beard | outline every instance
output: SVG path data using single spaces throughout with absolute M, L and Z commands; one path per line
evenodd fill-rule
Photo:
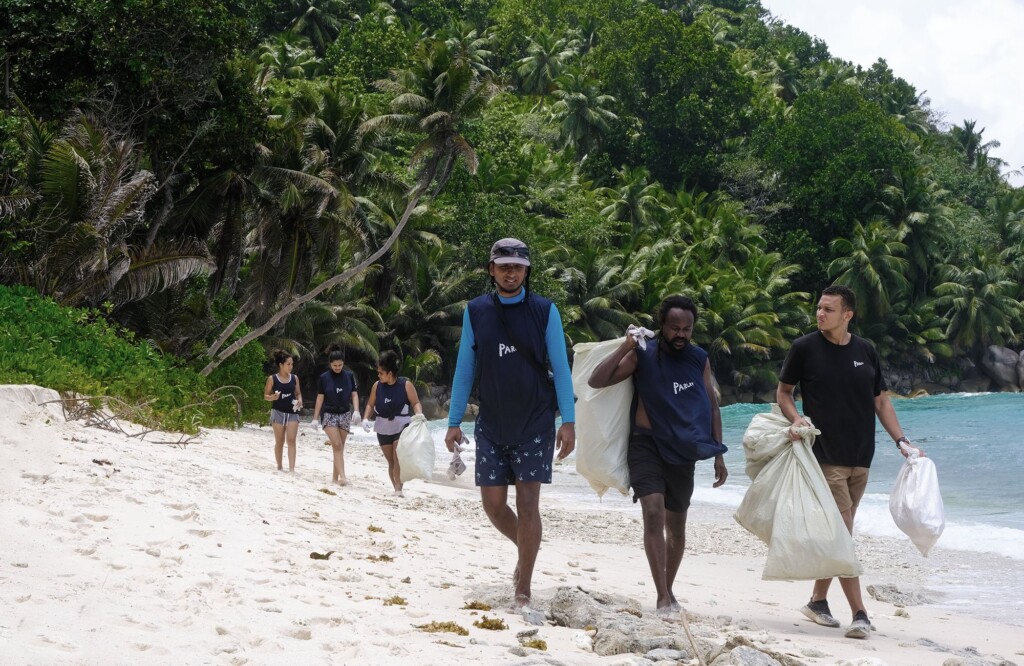
M 667 354 L 671 356 L 680 356 L 686 351 L 689 345 L 689 340 L 682 338 L 674 338 L 670 340 L 663 339 L 664 344 L 663 347 Z M 683 345 L 677 347 L 674 343 L 677 341 L 685 341 Z

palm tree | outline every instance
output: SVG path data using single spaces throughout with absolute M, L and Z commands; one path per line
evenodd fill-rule
M 572 37 L 556 37 L 553 32 L 542 30 L 535 37 L 530 37 L 527 49 L 527 56 L 517 61 L 517 71 L 521 78 L 521 89 L 525 94 L 541 96 L 549 92 L 552 84 L 561 74 L 568 61 L 578 54 L 578 42 Z
M 249 204 L 247 237 L 250 269 L 240 312 L 208 350 L 208 356 L 216 353 L 239 324 L 253 314 L 265 318 L 284 300 L 308 289 L 316 273 L 337 268 L 343 238 L 348 243 L 361 239 L 365 231 L 359 226 L 365 214 L 357 192 L 370 191 L 391 193 L 398 184 L 376 170 L 385 138 L 379 130 L 363 130 L 367 117 L 359 102 L 350 100 L 335 85 L 315 86 L 311 84 L 298 87 L 292 96 L 281 100 L 277 108 L 275 142 L 265 160 L 255 170 L 260 184 Z
M 944 281 L 935 288 L 937 310 L 943 313 L 948 322 L 946 333 L 948 340 L 960 349 L 969 350 L 977 356 L 987 345 L 1002 345 L 1019 339 L 1018 331 L 1024 312 L 1024 306 L 1015 296 L 1018 286 L 1008 275 L 1007 269 L 998 258 L 977 250 L 971 264 L 964 268 L 948 265 L 942 267 L 941 274 Z
M 857 296 L 857 314 L 860 319 L 874 321 L 883 317 L 890 311 L 894 299 L 909 286 L 905 276 L 908 266 L 908 261 L 900 256 L 906 252 L 906 246 L 896 239 L 896 232 L 881 219 L 875 219 L 865 227 L 859 222 L 855 222 L 850 239 L 839 238 L 832 241 L 829 246 L 836 257 L 828 267 L 829 277 L 835 276 L 835 284 L 849 286 Z
M 557 88 L 551 93 L 557 100 L 551 109 L 552 119 L 558 123 L 562 148 L 571 147 L 581 161 L 592 151 L 600 147 L 603 135 L 608 132 L 610 123 L 618 118 L 608 107 L 616 102 L 614 97 L 600 93 L 597 80 L 584 71 L 566 71 L 556 80 Z
M 323 57 L 328 47 L 338 35 L 348 13 L 347 3 L 342 0 L 289 0 L 287 7 L 278 13 L 288 32 L 306 37 L 315 48 L 318 55 Z
M 493 73 L 486 63 L 493 54 L 489 48 L 493 40 L 490 35 L 481 35 L 477 27 L 468 21 L 464 21 L 450 26 L 447 32 L 441 36 L 444 40 L 447 47 L 457 60 L 463 60 L 481 75 L 488 75 Z
M 284 33 L 266 42 L 260 47 L 258 58 L 261 67 L 256 84 L 260 89 L 265 88 L 271 79 L 306 79 L 314 75 L 321 66 L 321 61 L 310 47 L 310 41 L 304 37 L 290 33 Z
M 118 304 L 139 300 L 195 276 L 207 274 L 214 268 L 207 252 L 193 239 L 186 237 L 145 247 L 146 206 L 155 191 L 154 175 L 141 167 L 141 157 L 132 141 L 114 135 L 91 117 L 78 114 L 58 137 L 48 134 L 34 118 L 30 124 L 29 148 L 43 151 L 28 161 L 27 180 L 30 192 L 25 195 L 25 205 L 12 206 L 12 213 L 22 216 L 16 232 L 24 248 L 12 268 L 17 280 L 69 306 L 96 305 L 105 300 Z
M 438 40 L 419 42 L 410 68 L 394 72 L 391 79 L 377 82 L 380 89 L 393 95 L 391 105 L 392 113 L 369 119 L 362 126 L 366 132 L 394 128 L 422 134 L 424 138 L 414 147 L 410 160 L 415 176 L 406 207 L 398 224 L 381 246 L 354 265 L 324 281 L 305 294 L 294 297 L 265 322 L 218 353 L 201 372 L 206 375 L 248 342 L 260 336 L 282 319 L 319 294 L 358 275 L 384 255 L 397 240 L 424 195 L 436 196 L 444 187 L 459 160 L 464 159 L 471 174 L 477 167 L 476 153 L 460 132 L 462 122 L 480 113 L 497 92 L 497 87 L 487 77 L 481 77 L 466 61 L 454 58 L 444 43 Z M 230 325 L 220 337 L 225 340 L 234 330 Z
M 603 244 L 589 243 L 583 247 L 569 247 L 556 243 L 544 253 L 553 266 L 549 271 L 552 278 L 561 282 L 564 286 L 566 298 L 562 314 L 567 336 L 571 344 L 609 339 L 622 335 L 626 328 L 637 320 L 629 312 L 629 305 L 637 300 L 641 288 L 638 271 L 627 271 L 623 265 L 624 257 L 616 252 L 609 252 Z
M 650 174 L 646 168 L 624 166 L 613 173 L 617 183 L 616 187 L 600 188 L 599 193 L 605 200 L 606 204 L 600 211 L 601 215 L 612 221 L 629 222 L 635 246 L 640 237 L 650 226 L 654 225 L 665 210 L 662 201 L 665 197 L 664 191 L 657 181 L 649 182 Z
M 438 244 L 424 248 L 425 259 L 416 263 L 400 282 L 396 295 L 386 308 L 381 309 L 388 326 L 382 337 L 382 345 L 401 348 L 406 359 L 416 359 L 416 367 L 430 377 L 432 372 L 439 370 L 451 371 L 454 367 L 432 366 L 431 354 L 439 355 L 451 366 L 454 362 L 454 355 L 447 352 L 454 349 L 460 337 L 463 311 L 466 301 L 479 290 L 483 277 L 483 270 L 466 270 L 463 259 L 457 250 Z M 423 362 L 431 362 L 430 367 L 424 366 Z
M 946 242 L 952 230 L 950 219 L 951 211 L 943 202 L 949 194 L 931 178 L 928 167 L 916 164 L 895 168 L 891 183 L 883 187 L 880 205 L 897 231 L 897 238 L 907 247 L 911 281 L 914 289 L 913 299 L 923 298 L 928 294 L 935 268 L 943 259 Z
M 1000 145 L 998 141 L 991 141 L 983 143 L 984 128 L 975 132 L 976 121 L 964 119 L 963 126 L 955 126 L 951 128 L 950 134 L 964 154 L 965 164 L 970 168 L 976 168 L 979 163 L 979 155 L 983 154 L 987 157 L 988 151 Z
M 764 77 L 772 93 L 788 105 L 793 103 L 803 89 L 801 63 L 794 52 L 782 47 L 768 62 L 768 70 L 764 73 Z

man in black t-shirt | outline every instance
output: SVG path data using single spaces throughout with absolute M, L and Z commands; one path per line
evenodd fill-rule
M 910 444 L 904 434 L 888 396 L 877 352 L 868 341 L 848 332 L 856 305 L 854 293 L 847 287 L 831 286 L 824 289 L 817 306 L 817 330 L 794 341 L 780 374 L 776 397 L 781 410 L 794 426 L 808 425 L 797 409 L 793 394 L 796 385 L 800 386 L 804 412 L 821 432 L 812 449 L 827 481 L 846 525 L 852 534 L 855 513 L 866 486 L 874 450 L 875 415 L 899 447 L 900 443 Z M 867 638 L 872 628 L 864 607 L 858 576 L 839 580 L 853 614 L 853 621 L 845 634 L 851 638 Z M 800 610 L 812 621 L 825 626 L 837 627 L 841 624 L 833 618 L 826 599 L 830 578 L 815 581 L 811 601 Z

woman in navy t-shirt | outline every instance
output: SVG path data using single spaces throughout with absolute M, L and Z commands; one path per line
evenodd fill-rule
M 272 353 L 271 358 L 277 369 L 276 373 L 268 377 L 264 392 L 265 400 L 272 402 L 271 417 L 270 421 L 275 434 L 275 457 L 278 471 L 283 470 L 282 460 L 284 442 L 287 437 L 288 449 L 289 471 L 294 473 L 296 456 L 296 437 L 299 420 L 299 413 L 302 408 L 301 388 L 298 377 L 291 372 L 294 362 L 292 355 L 279 349 Z
M 374 427 L 382 452 L 388 464 L 388 473 L 397 496 L 402 496 L 403 485 L 400 476 L 400 470 L 396 450 L 401 433 L 410 424 L 412 414 L 422 414 L 422 408 L 412 382 L 403 377 L 398 376 L 399 357 L 394 351 L 388 350 L 381 354 L 377 366 L 379 381 L 375 383 L 371 389 L 365 412 L 364 426 L 369 432 L 369 421 L 371 414 L 375 414 Z
M 333 344 L 327 348 L 329 369 L 318 377 L 318 392 L 313 415 L 313 422 L 321 424 L 333 450 L 332 481 L 344 486 L 348 483 L 344 467 L 344 447 L 351 427 L 360 423 L 358 395 L 355 377 L 351 371 L 344 369 L 344 355 L 339 345 Z

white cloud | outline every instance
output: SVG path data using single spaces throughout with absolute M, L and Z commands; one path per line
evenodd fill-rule
M 762 5 L 780 19 L 824 40 L 833 55 L 866 67 L 883 57 L 895 73 L 930 97 L 932 109 L 941 112 L 950 124 L 961 124 L 965 118 L 975 120 L 979 128 L 985 128 L 984 140 L 998 140 L 1002 145 L 991 154 L 1008 162 L 1012 169 L 1024 169 L 1024 124 L 1018 121 L 1024 101 L 1024 42 L 1019 35 L 1024 23 L 1024 0 L 975 0 L 971 2 L 944 0 L 858 0 L 851 2 L 823 2 L 812 0 L 762 0 Z M 1018 186 L 1024 184 L 1024 175 L 1011 179 Z

